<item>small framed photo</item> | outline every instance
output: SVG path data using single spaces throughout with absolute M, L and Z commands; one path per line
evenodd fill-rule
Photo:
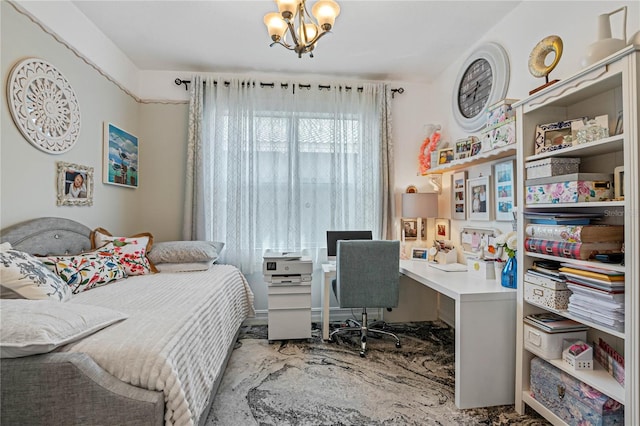
M 536 127 L 535 140 L 535 154 L 553 151 L 566 148 L 573 146 L 572 124 L 577 121 L 584 122 L 586 117 L 576 119 L 544 124 L 541 124 Z
M 137 188 L 139 179 L 138 174 L 138 159 L 139 155 L 138 142 L 138 138 L 130 133 L 110 123 L 104 122 L 104 143 L 103 166 L 103 182 L 109 184 L 132 188 Z
M 466 192 L 465 188 L 466 184 L 466 170 L 452 174 L 452 219 L 466 220 Z
M 495 205 L 496 207 L 495 220 L 500 221 L 514 221 L 513 215 L 515 199 L 515 193 L 516 189 L 514 173 L 515 168 L 514 159 L 494 164 L 494 174 Z
M 92 167 L 82 166 L 77 164 L 62 162 L 57 162 L 57 205 L 66 205 L 91 206 L 93 203 L 93 178 L 94 170 Z
M 624 166 L 619 166 L 614 168 L 614 195 L 615 199 L 624 199 Z
M 429 249 L 427 248 L 412 248 L 411 255 L 411 259 L 414 260 L 428 261 L 429 256 L 428 253 Z
M 623 133 L 623 113 L 624 112 L 620 111 L 617 116 L 616 125 L 614 132 L 614 135 L 619 135 Z
M 478 140 L 475 141 L 471 143 L 471 151 L 470 156 L 474 156 L 478 154 L 482 151 L 482 141 Z
M 418 226 L 417 225 L 417 218 L 411 218 L 405 219 L 404 217 L 401 221 L 401 229 L 402 237 L 403 241 L 412 241 L 417 239 Z
M 436 240 L 450 240 L 450 223 L 449 219 L 441 218 L 437 218 L 439 219 L 435 219 L 435 236 Z
M 444 148 L 446 149 L 442 149 L 438 150 L 438 165 L 446 164 L 449 163 L 454 160 L 454 148 Z
M 477 137 L 471 136 L 466 138 L 456 141 L 455 146 L 455 154 L 454 158 L 455 160 L 467 158 L 471 156 L 471 148 L 473 143 L 477 141 Z
M 489 176 L 480 177 L 467 180 L 467 208 L 469 212 L 469 219 L 474 220 L 491 220 L 491 189 Z

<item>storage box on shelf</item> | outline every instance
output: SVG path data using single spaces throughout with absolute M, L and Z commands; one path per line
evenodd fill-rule
M 482 149 L 483 153 L 489 151 L 509 145 L 512 145 L 516 143 L 516 127 L 515 120 L 513 118 L 486 129 L 481 133 Z
M 513 99 L 503 99 L 488 107 L 487 111 L 487 115 L 486 128 L 490 128 L 501 124 L 506 122 L 511 119 L 515 118 L 515 110 L 512 105 L 519 100 Z
M 578 173 L 579 171 L 580 158 L 547 158 L 539 160 L 527 162 L 525 165 L 527 174 L 525 178 L 529 179 L 544 178 L 554 176 Z
M 603 201 L 609 200 L 613 198 L 613 174 L 599 173 L 573 173 L 573 174 L 553 176 L 544 178 L 532 179 L 527 179 L 525 183 L 526 187 L 526 204 L 549 204 Z
M 593 370 L 593 348 L 583 340 L 579 339 L 575 340 L 571 339 L 566 339 L 563 343 L 562 360 L 575 370 Z
M 566 339 L 575 339 L 586 340 L 587 336 L 587 331 L 571 331 L 556 333 L 548 333 L 530 324 L 524 323 L 524 346 L 527 350 L 544 359 L 562 359 L 563 341 Z
M 556 310 L 566 310 L 568 305 L 571 294 L 567 287 L 566 282 L 549 278 L 542 277 L 527 273 L 524 279 L 524 297 L 525 301 L 535 304 L 539 306 L 546 307 Z
M 543 300 L 526 275 L 536 261 L 557 261 L 572 267 L 597 268 L 621 274 L 627 284 L 640 282 L 640 267 L 635 257 L 624 263 L 603 263 L 593 258 L 599 250 L 620 251 L 623 244 L 627 253 L 640 251 L 640 215 L 634 214 L 639 208 L 640 190 L 638 142 L 640 46 L 629 47 L 515 104 L 518 147 L 517 163 L 519 190 L 517 195 L 519 231 L 518 274 L 523 287 L 517 307 L 516 410 L 523 413 L 526 403 L 554 424 L 623 424 L 630 426 L 640 424 L 640 408 L 637 403 L 640 396 L 639 359 L 625 355 L 633 354 L 640 340 L 640 328 L 636 323 L 640 316 L 639 287 L 628 284 L 621 294 L 618 284 L 591 283 L 594 287 L 567 278 L 565 291 L 560 285 L 548 290 L 572 292 L 565 312 L 556 295 Z M 535 355 L 550 355 L 531 343 L 536 338 L 548 338 L 525 319 L 543 312 L 554 312 L 588 327 L 585 342 L 591 343 L 601 338 L 609 342 L 627 362 L 624 368 L 594 342 L 592 370 L 575 368 L 589 366 L 589 360 L 559 356 L 546 362 Z M 559 224 L 564 224 L 562 215 L 586 214 L 600 215 L 596 220 L 584 219 L 571 225 L 617 225 L 603 238 L 595 236 L 586 239 L 557 237 L 557 229 L 544 229 L 546 235 L 529 235 L 527 229 L 530 224 L 545 224 L 546 215 L 556 216 Z M 616 168 L 624 169 L 625 200 L 614 200 L 612 174 Z M 562 379 L 540 384 L 538 362 L 556 369 L 547 375 Z M 598 403 L 587 406 L 580 405 L 585 396 L 598 396 Z M 624 124 L 608 122 L 608 133 L 602 118 L 624 117 Z M 590 299 L 590 292 L 602 294 L 604 299 Z M 562 400 L 556 393 L 566 383 Z M 567 163 L 563 157 L 575 159 L 576 163 Z M 577 118 L 581 119 L 570 129 L 570 123 Z M 602 229 L 589 228 L 601 235 Z M 600 118 L 588 122 L 581 118 Z M 593 246 L 602 243 L 613 247 Z M 587 294 L 579 293 L 587 287 Z M 613 375 L 617 366 L 617 380 Z M 586 394 L 574 393 L 569 388 Z
M 530 377 L 531 385 L 530 394 L 562 420 L 569 424 L 605 425 L 624 424 L 625 407 L 620 403 L 545 361 L 540 358 L 533 358 L 531 362 Z

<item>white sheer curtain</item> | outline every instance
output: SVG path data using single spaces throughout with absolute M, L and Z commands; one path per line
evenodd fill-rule
M 262 255 L 266 249 L 285 250 L 306 250 L 317 264 L 326 254 L 326 231 L 332 229 L 371 229 L 375 238 L 390 237 L 393 210 L 392 147 L 390 139 L 389 90 L 384 84 L 362 83 L 350 90 L 333 83 L 328 89 L 304 88 L 293 82 L 263 86 L 259 81 L 196 76 L 191 90 L 184 239 L 225 241 L 222 261 L 236 265 L 246 274 L 261 269 Z

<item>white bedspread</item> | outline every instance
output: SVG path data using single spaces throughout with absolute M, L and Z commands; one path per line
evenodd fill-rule
M 76 295 L 69 303 L 89 304 L 111 308 L 128 314 L 129 318 L 80 341 L 63 347 L 63 351 L 87 353 L 104 369 L 124 382 L 150 390 L 162 391 L 165 396 L 165 425 L 195 425 L 206 405 L 215 380 L 219 374 L 228 349 L 239 326 L 246 317 L 254 315 L 253 294 L 243 275 L 234 266 L 214 265 L 208 272 L 165 273 L 130 277 L 119 282 Z

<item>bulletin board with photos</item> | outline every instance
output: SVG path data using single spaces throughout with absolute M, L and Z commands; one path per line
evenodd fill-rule
M 500 232 L 495 229 L 491 228 L 463 227 L 460 233 L 461 245 L 462 249 L 465 254 L 479 255 L 482 249 L 484 252 L 483 257 L 492 259 L 493 255 L 488 248 L 491 246 L 495 247 L 496 242 L 495 241 Z

